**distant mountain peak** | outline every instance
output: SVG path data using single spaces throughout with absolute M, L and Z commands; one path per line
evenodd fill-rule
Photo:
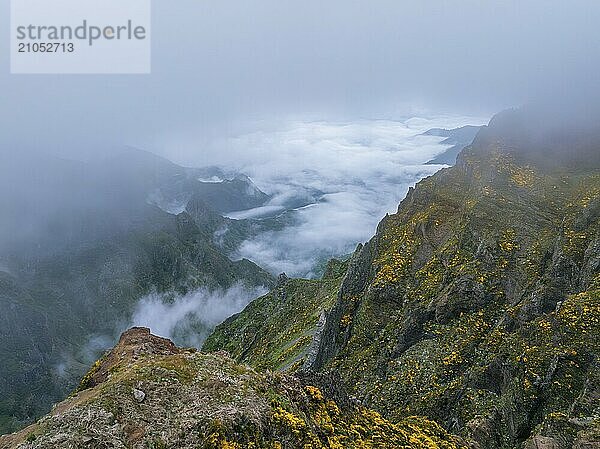
M 444 145 L 451 145 L 453 146 L 426 163 L 430 165 L 454 165 L 456 162 L 458 154 L 467 146 L 471 144 L 479 131 L 484 127 L 482 126 L 468 125 L 453 129 L 432 128 L 421 135 L 430 136 L 442 137 L 446 138 L 439 144 Z

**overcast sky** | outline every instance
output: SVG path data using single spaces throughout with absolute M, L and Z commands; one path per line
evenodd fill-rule
M 453 114 L 488 116 L 502 108 L 519 105 L 539 96 L 555 95 L 567 88 L 596 91 L 600 57 L 600 5 L 599 1 L 511 0 L 300 0 L 185 0 L 153 2 L 153 71 L 152 75 L 98 76 L 9 75 L 8 55 L 9 1 L 1 0 L 0 83 L 0 151 L 28 148 L 60 148 L 99 151 L 108 143 L 137 145 L 164 154 L 181 163 L 202 163 L 201 150 L 216 151 L 210 144 L 217 138 L 251 131 L 254 123 L 291 119 L 344 120 L 382 118 L 395 119 L 432 114 Z

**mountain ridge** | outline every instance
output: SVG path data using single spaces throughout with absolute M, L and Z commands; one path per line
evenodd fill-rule
M 107 156 L 104 161 L 76 162 L 50 157 L 43 159 L 44 164 L 24 158 L 0 169 L 10 175 L 0 181 L 25 186 L 8 190 L 15 193 L 7 205 L 2 203 L 3 223 L 16 230 L 2 234 L 14 237 L 5 245 L 0 241 L 0 305 L 4 313 L 0 314 L 0 337 L 4 343 L 0 351 L 0 433 L 14 430 L 47 412 L 51 404 L 64 397 L 95 358 L 128 323 L 140 299 L 150 294 L 185 295 L 195 290 L 219 291 L 238 286 L 251 289 L 274 285 L 274 277 L 247 259 L 234 260 L 230 253 L 251 229 L 249 223 L 241 223 L 222 246 L 215 239 L 216 225 L 226 224 L 233 229 L 238 222 L 221 223 L 219 214 L 211 211 L 213 222 L 201 221 L 185 210 L 173 215 L 146 201 L 152 190 L 167 184 L 182 190 L 194 185 L 195 173 L 143 150 L 128 149 Z M 244 178 L 242 197 L 251 181 Z M 230 190 L 230 196 L 235 196 L 235 188 Z
M 572 158 L 547 160 L 548 139 L 553 139 L 552 124 L 528 132 L 527 123 L 540 124 L 543 120 L 530 121 L 530 109 L 499 113 L 460 154 L 456 166 L 442 170 L 418 183 L 401 203 L 396 214 L 383 218 L 373 239 L 356 249 L 332 306 L 321 303 L 326 310 L 324 323 L 304 321 L 304 332 L 314 332 L 313 340 L 303 348 L 315 347 L 298 372 L 327 373 L 339 379 L 351 394 L 392 420 L 412 414 L 422 415 L 471 440 L 476 448 L 585 448 L 600 444 L 598 415 L 600 411 L 597 388 L 599 348 L 593 336 L 599 334 L 600 240 L 600 165 L 597 161 L 600 139 L 592 127 L 568 149 Z M 226 338 L 250 325 L 256 335 L 277 324 L 277 316 L 301 316 L 304 305 L 301 301 L 261 324 L 245 311 L 216 331 L 206 344 L 240 345 L 239 338 Z M 246 353 L 233 351 L 242 361 L 253 361 Z M 555 140 L 550 152 L 554 154 L 564 143 Z M 278 342 L 274 349 L 286 345 Z
M 454 165 L 459 154 L 464 148 L 472 143 L 477 134 L 484 126 L 480 126 L 468 125 L 453 129 L 432 128 L 421 135 L 428 136 L 444 137 L 445 139 L 439 143 L 443 145 L 450 145 L 452 146 L 426 163 L 430 165 L 440 164 L 445 165 Z
M 178 348 L 169 340 L 151 335 L 148 328 L 132 328 L 122 335 L 116 347 L 94 365 L 76 392 L 70 398 L 55 406 L 51 414 L 16 434 L 0 436 L 0 448 L 6 449 L 83 447 L 154 448 L 170 447 L 227 449 L 258 448 L 276 449 L 302 447 L 363 448 L 367 447 L 421 449 L 461 449 L 466 447 L 459 440 L 450 436 L 432 422 L 415 418 L 392 424 L 378 414 L 348 400 L 337 401 L 328 397 L 318 388 L 281 373 L 260 373 L 247 366 L 237 365 L 224 353 L 203 354 L 191 349 Z

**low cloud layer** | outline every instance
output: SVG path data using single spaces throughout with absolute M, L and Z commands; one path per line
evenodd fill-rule
M 265 288 L 245 288 L 239 284 L 226 290 L 209 291 L 204 288 L 182 297 L 174 297 L 156 294 L 152 294 L 140 299 L 133 314 L 131 322 L 131 326 L 142 326 L 150 328 L 152 333 L 161 336 L 171 339 L 180 345 L 200 347 L 214 327 L 230 316 L 241 311 L 252 300 L 266 293 Z
M 275 196 L 267 208 L 234 214 L 234 218 L 244 218 L 273 209 L 293 197 L 309 196 L 310 192 L 323 192 L 320 201 L 310 206 L 301 208 L 295 212 L 295 224 L 280 231 L 266 233 L 243 243 L 238 256 L 248 258 L 275 273 L 285 271 L 288 275 L 311 276 L 315 274 L 315 266 L 328 258 L 351 253 L 357 243 L 365 241 L 374 233 L 376 225 L 386 213 L 394 212 L 410 186 L 419 180 L 438 171 L 441 167 L 424 163 L 449 147 L 440 145 L 441 138 L 420 135 L 426 130 L 436 127 L 452 128 L 468 124 L 485 124 L 486 118 L 441 116 L 433 118 L 413 118 L 402 121 L 375 120 L 340 123 L 324 122 L 292 122 L 283 124 L 277 129 L 264 130 L 242 135 L 223 143 L 228 150 L 211 162 L 238 169 L 248 174 L 261 189 Z

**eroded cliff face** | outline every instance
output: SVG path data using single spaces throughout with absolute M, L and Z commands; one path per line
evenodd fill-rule
M 94 365 L 75 394 L 55 407 L 52 413 L 19 433 L 0 437 L 0 448 L 145 448 L 217 448 L 221 449 L 264 448 L 406 448 L 425 449 L 432 448 L 455 449 L 463 446 L 436 424 L 426 420 L 413 418 L 393 424 L 377 413 L 347 401 L 335 402 L 318 388 L 301 382 L 297 378 L 279 373 L 260 373 L 247 366 L 237 364 L 224 353 L 203 354 L 191 349 L 178 348 L 169 340 L 151 335 L 147 328 L 134 328 L 123 334 L 117 346 Z
M 456 166 L 442 170 L 411 189 L 395 214 L 384 217 L 371 241 L 358 247 L 337 290 L 337 299 L 330 304 L 305 290 L 306 300 L 297 290 L 293 305 L 279 304 L 276 316 L 294 319 L 298 310 L 326 309 L 320 320 L 302 321 L 306 333 L 313 336 L 301 365 L 292 366 L 300 376 L 334 380 L 358 400 L 393 421 L 412 415 L 426 416 L 481 448 L 584 448 L 600 446 L 599 342 L 600 324 L 600 133 L 597 128 L 579 127 L 575 131 L 546 125 L 529 111 L 509 111 L 498 115 L 460 155 Z M 221 326 L 218 335 L 238 335 L 240 329 L 252 329 L 250 335 L 262 334 L 275 323 L 270 314 L 260 321 L 246 311 Z M 266 340 L 261 348 L 263 360 L 268 359 L 273 348 Z M 235 337 L 225 338 L 220 344 L 238 344 Z M 255 315 L 263 307 L 256 303 L 248 309 Z M 287 346 L 284 335 L 275 347 Z M 269 362 L 264 368 L 282 368 Z
M 482 448 L 535 447 L 595 447 L 599 444 L 600 397 L 598 393 L 600 316 L 599 222 L 600 212 L 600 138 L 595 152 L 588 136 L 584 146 L 565 147 L 562 151 L 575 153 L 572 160 L 562 158 L 556 163 L 543 159 L 543 139 L 537 138 L 535 150 L 524 151 L 520 137 L 528 133 L 522 128 L 504 138 L 505 121 L 514 122 L 513 116 L 497 118 L 460 156 L 457 166 L 442 171 L 418 184 L 400 205 L 397 213 L 383 219 L 373 240 L 358 248 L 319 338 L 319 351 L 309 369 L 337 373 L 351 393 L 392 420 L 414 414 L 426 416 L 442 424 L 447 429 L 475 440 Z M 548 157 L 559 150 L 551 145 Z

